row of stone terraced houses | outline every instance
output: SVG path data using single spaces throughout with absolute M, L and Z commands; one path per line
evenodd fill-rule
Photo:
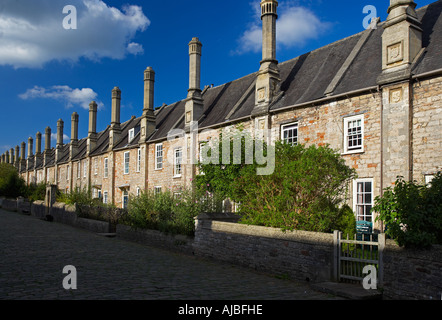
M 260 71 L 216 87 L 210 86 L 200 89 L 200 61 L 202 45 L 196 37 L 189 44 L 190 68 L 188 98 L 170 105 L 154 109 L 154 90 L 155 72 L 149 67 L 144 71 L 145 93 L 143 114 L 120 124 L 120 108 L 121 92 L 117 87 L 112 90 L 112 122 L 103 132 L 96 132 L 97 106 L 95 102 L 90 103 L 88 137 L 78 139 L 78 114 L 74 113 L 71 120 L 71 142 L 63 145 L 63 120 L 57 122 L 57 145 L 51 148 L 51 128 L 46 128 L 45 149 L 41 149 L 42 135 L 37 132 L 35 154 L 33 150 L 33 138 L 29 138 L 27 155 L 25 142 L 1 156 L 1 161 L 14 163 L 28 183 L 49 182 L 68 192 L 75 188 L 92 187 L 94 196 L 123 207 L 127 204 L 128 195 L 138 193 L 142 190 L 153 189 L 157 192 L 169 188 L 178 193 L 183 186 L 191 186 L 196 167 L 185 163 L 183 155 L 192 146 L 208 140 L 220 132 L 240 124 L 247 129 L 269 129 L 271 141 L 282 139 L 292 143 L 328 145 L 340 151 L 347 164 L 357 170 L 358 177 L 350 186 L 352 196 L 349 200 L 358 220 L 374 221 L 370 211 L 374 198 L 400 176 L 420 182 L 429 181 L 442 167 L 442 17 L 442 0 L 417 10 L 413 0 L 391 0 L 386 21 L 374 20 L 367 30 L 282 63 L 276 61 L 276 44 L 275 33 L 278 1 L 262 0 L 263 54 Z M 185 134 L 181 140 L 169 141 L 166 136 L 174 129 L 181 129 Z M 196 123 L 200 133 L 196 140 L 189 129 Z

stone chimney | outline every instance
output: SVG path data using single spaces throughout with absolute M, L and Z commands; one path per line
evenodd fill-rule
M 5 163 L 10 163 L 9 160 L 10 160 L 9 157 L 9 151 L 6 151 L 5 154 Z
M 154 111 L 154 92 L 155 72 L 151 67 L 147 67 L 144 73 L 144 96 L 143 113 L 141 121 L 140 138 L 140 142 L 146 142 L 148 138 L 152 135 L 156 128 L 156 117 Z
M 51 147 L 51 129 L 50 127 L 46 127 L 45 132 L 45 152 L 46 152 L 50 151 Z
M 257 78 L 255 96 L 255 107 L 252 113 L 253 115 L 266 114 L 269 106 L 279 91 L 280 77 L 279 73 L 278 62 L 276 59 L 276 21 L 278 17 L 277 13 L 278 1 L 274 0 L 261 0 L 261 7 L 262 33 L 262 59 L 260 63 L 260 67 Z
M 50 127 L 46 127 L 45 132 L 45 149 L 43 155 L 43 166 L 46 167 L 47 163 L 48 165 L 50 155 L 51 147 L 51 129 Z
M 55 154 L 55 161 L 56 163 L 59 162 L 63 155 L 63 151 L 62 149 L 64 144 L 63 141 L 63 135 L 64 123 L 62 119 L 59 119 L 57 122 L 57 138 Z
M 390 0 L 390 5 L 388 9 L 388 16 L 386 21 L 383 26 L 384 30 L 382 37 L 382 68 L 383 72 L 378 79 L 378 84 L 382 84 L 400 81 L 411 78 L 411 66 L 415 59 L 420 53 L 422 49 L 422 32 L 421 23 L 415 10 L 417 4 L 412 0 Z
M 413 0 L 391 0 L 387 19 L 383 25 L 382 44 L 382 72 L 376 81 L 381 89 L 383 105 L 381 114 L 382 160 L 382 180 L 381 191 L 395 182 L 398 176 L 402 176 L 407 181 L 411 181 L 413 177 L 413 119 L 413 114 L 412 65 L 423 51 L 422 44 L 422 32 L 421 24 L 415 10 L 416 6 Z
M 33 139 L 34 138 L 30 137 L 28 139 L 28 159 L 32 157 L 33 155 Z
M 89 105 L 89 124 L 88 129 L 87 150 L 87 155 L 89 155 L 96 146 L 97 138 L 97 103 L 93 100 Z
M 22 142 L 20 146 L 20 157 L 19 170 L 21 171 L 25 169 L 26 167 L 26 143 L 24 142 Z
M 111 122 L 111 126 L 109 134 L 109 148 L 110 150 L 114 148 L 117 144 L 119 141 L 121 133 L 120 120 L 120 113 L 121 95 L 121 91 L 118 87 L 114 87 L 112 91 L 112 105 Z
M 20 160 L 22 160 L 23 161 L 26 157 L 26 143 L 24 142 L 21 143 L 20 154 Z
M 189 86 L 187 98 L 185 106 L 185 129 L 186 131 L 190 130 L 191 124 L 196 122 L 197 123 L 203 113 L 203 102 L 200 85 L 201 62 L 202 48 L 202 44 L 199 39 L 194 37 L 189 44 Z
M 70 159 L 72 160 L 73 157 L 77 154 L 78 150 L 78 130 L 79 116 L 77 112 L 74 112 L 71 117 L 71 133 L 70 152 Z
M 57 122 L 57 139 L 56 148 L 58 149 L 62 147 L 63 147 L 64 143 L 63 142 L 63 137 L 64 123 L 62 119 L 59 119 Z
M 18 170 L 19 166 L 19 161 L 20 159 L 19 154 L 20 156 L 19 151 L 20 149 L 18 145 L 15 148 L 15 155 L 14 164 Z
M 14 150 L 15 149 L 11 148 L 10 151 L 9 157 L 10 155 L 9 162 L 10 164 L 15 165 L 15 161 Z
M 26 165 L 26 170 L 29 170 L 30 166 L 34 163 L 33 150 L 33 139 L 34 138 L 30 137 L 28 139 L 28 151 Z
M 35 152 L 37 156 L 39 154 L 41 153 L 41 149 L 42 135 L 40 132 L 37 132 L 36 135 L 36 148 Z

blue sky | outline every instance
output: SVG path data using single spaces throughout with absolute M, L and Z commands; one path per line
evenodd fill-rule
M 89 101 L 94 100 L 99 104 L 97 131 L 104 130 L 110 122 L 111 112 L 111 90 L 117 85 L 122 91 L 121 122 L 127 121 L 132 115 L 141 116 L 143 104 L 143 72 L 148 65 L 156 71 L 155 94 L 155 105 L 170 104 L 186 97 L 188 86 L 188 44 L 192 37 L 198 37 L 203 44 L 201 87 L 212 84 L 219 85 L 237 79 L 258 70 L 261 57 L 260 44 L 261 22 L 259 16 L 259 0 L 176 0 L 162 1 L 140 0 L 2 0 L 0 4 L 0 94 L 2 98 L 0 129 L 0 154 L 36 135 L 39 130 L 44 135 L 45 127 L 50 126 L 55 137 L 57 120 L 61 118 L 64 122 L 65 143 L 69 142 L 71 114 L 75 111 L 79 114 L 79 138 L 87 137 Z M 282 62 L 364 30 L 363 21 L 371 12 L 363 12 L 364 7 L 370 5 L 376 8 L 377 15 L 385 22 L 389 0 L 356 1 L 292 0 L 279 0 L 277 59 Z M 76 7 L 77 29 L 64 29 L 63 25 L 70 12 L 63 13 L 63 9 L 67 4 Z M 417 0 L 418 8 L 434 1 Z

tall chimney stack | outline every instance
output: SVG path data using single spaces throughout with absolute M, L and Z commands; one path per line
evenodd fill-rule
M 118 142 L 120 137 L 121 132 L 120 121 L 120 113 L 121 95 L 121 91 L 118 87 L 114 87 L 112 91 L 112 107 L 111 122 L 111 126 L 109 134 L 109 148 L 110 150 L 114 148 Z
M 57 122 L 57 141 L 55 153 L 55 161 L 56 163 L 59 162 L 63 155 L 62 148 L 64 144 L 63 141 L 63 135 L 64 123 L 62 119 L 59 119 Z
M 71 143 L 74 142 L 78 142 L 78 128 L 79 116 L 77 112 L 74 112 L 71 117 Z
M 10 158 L 9 159 L 9 163 L 13 165 L 15 164 L 14 150 L 12 147 L 10 150 L 10 155 L 9 153 Z
M 41 153 L 41 148 L 42 134 L 39 132 L 37 132 L 36 135 L 36 147 L 35 154 L 38 155 Z
M 156 117 L 154 111 L 154 93 L 155 73 L 152 67 L 147 67 L 144 73 L 144 98 L 143 113 L 141 121 L 140 138 L 140 142 L 146 142 L 148 138 L 152 135 L 156 128 Z
M 185 129 L 186 131 L 190 130 L 191 124 L 198 121 L 203 113 L 203 102 L 200 85 L 201 64 L 202 48 L 202 44 L 197 37 L 193 37 L 189 44 L 189 86 L 187 98 L 185 108 Z
M 70 152 L 70 159 L 71 159 L 77 154 L 78 150 L 78 130 L 79 116 L 77 112 L 73 112 L 72 116 L 71 117 L 71 133 Z
M 120 115 L 121 95 L 121 91 L 118 87 L 114 87 L 112 91 L 112 107 L 111 122 L 111 127 L 116 128 L 120 129 Z
M 20 146 L 20 159 L 19 170 L 21 171 L 25 169 L 26 167 L 26 143 L 24 142 L 22 142 Z
M 384 30 L 382 36 L 382 68 L 383 72 L 378 79 L 378 84 L 382 85 L 386 83 L 399 81 L 411 78 L 411 65 L 422 49 L 422 25 L 415 10 L 417 4 L 412 0 L 390 0 L 390 5 L 387 12 L 389 14 L 383 26 Z
M 269 105 L 277 94 L 279 90 L 280 77 L 279 73 L 278 62 L 276 59 L 276 21 L 278 17 L 277 13 L 278 1 L 274 0 L 261 0 L 261 7 L 262 31 L 262 59 L 260 63 L 261 65 L 257 77 L 255 99 L 255 107 L 252 113 L 254 115 L 264 114 L 267 113 Z
M 19 168 L 19 147 L 18 144 L 15 148 L 15 156 L 14 163 L 17 169 Z
M 41 150 L 41 144 L 42 136 L 40 132 L 37 132 L 36 135 L 36 140 L 34 161 L 34 168 L 37 168 L 41 163 L 41 155 L 42 157 Z
M 97 138 L 97 103 L 93 100 L 89 105 L 89 124 L 88 129 L 87 150 L 87 155 L 89 155 L 95 147 L 96 146 Z
M 47 163 L 48 165 L 50 155 L 51 147 L 51 129 L 50 127 L 46 127 L 45 130 L 45 149 L 43 155 L 43 166 L 46 167 Z
M 56 148 L 58 149 L 62 147 L 63 147 L 64 143 L 63 142 L 63 135 L 64 123 L 62 119 L 59 119 L 57 122 L 57 141 Z
M 45 132 L 45 152 L 46 152 L 50 151 L 51 147 L 51 129 L 50 127 L 46 127 Z
M 6 151 L 5 154 L 5 163 L 10 163 L 9 160 L 10 160 L 9 157 L 9 151 Z
M 26 153 L 25 155 L 26 149 L 25 151 L 26 147 L 26 143 L 24 142 L 21 143 L 20 155 L 20 159 L 23 160 L 26 158 Z
M 33 139 L 34 138 L 30 137 L 28 139 L 28 159 L 32 157 L 33 155 Z

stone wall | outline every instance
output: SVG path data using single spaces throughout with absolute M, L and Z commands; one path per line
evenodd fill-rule
M 442 246 L 434 246 L 429 250 L 418 249 L 420 250 L 406 249 L 397 246 L 392 240 L 387 240 L 383 261 L 384 263 L 384 298 L 389 299 L 395 299 L 442 300 Z
M 89 219 L 82 218 L 78 217 L 76 211 L 76 207 L 72 205 L 67 205 L 63 203 L 55 203 L 49 211 L 44 204 L 44 201 L 34 201 L 31 206 L 31 215 L 37 218 L 41 219 L 45 219 L 48 212 L 52 217 L 54 222 L 66 224 L 71 226 L 88 230 L 92 232 L 99 233 L 110 233 L 110 226 L 108 222 L 100 221 Z
M 333 276 L 333 258 L 334 254 L 333 239 L 333 234 L 329 234 L 301 231 L 283 232 L 279 229 L 245 225 L 207 219 L 203 219 L 199 217 L 196 222 L 196 231 L 194 243 L 194 255 L 211 258 L 251 268 L 260 271 L 283 276 L 288 276 L 293 279 L 302 280 L 310 280 L 314 282 L 329 281 Z
M 156 230 L 151 230 L 135 229 L 125 225 L 117 225 L 116 232 L 117 237 L 123 239 L 147 245 L 174 251 L 187 254 L 193 254 L 193 238 L 187 236 L 179 235 L 168 235 Z
M 210 258 L 251 268 L 260 271 L 289 277 L 300 281 L 323 282 L 334 281 L 334 253 L 333 234 L 318 233 L 301 231 L 283 232 L 279 229 L 245 225 L 228 222 L 212 220 L 204 214 L 196 219 L 196 232 L 193 246 L 195 255 Z M 412 250 L 399 247 L 392 240 L 387 240 L 383 256 L 383 282 L 382 286 L 384 299 L 410 299 L 427 300 L 431 299 L 440 300 L 442 296 L 442 246 L 435 246 L 430 250 Z

